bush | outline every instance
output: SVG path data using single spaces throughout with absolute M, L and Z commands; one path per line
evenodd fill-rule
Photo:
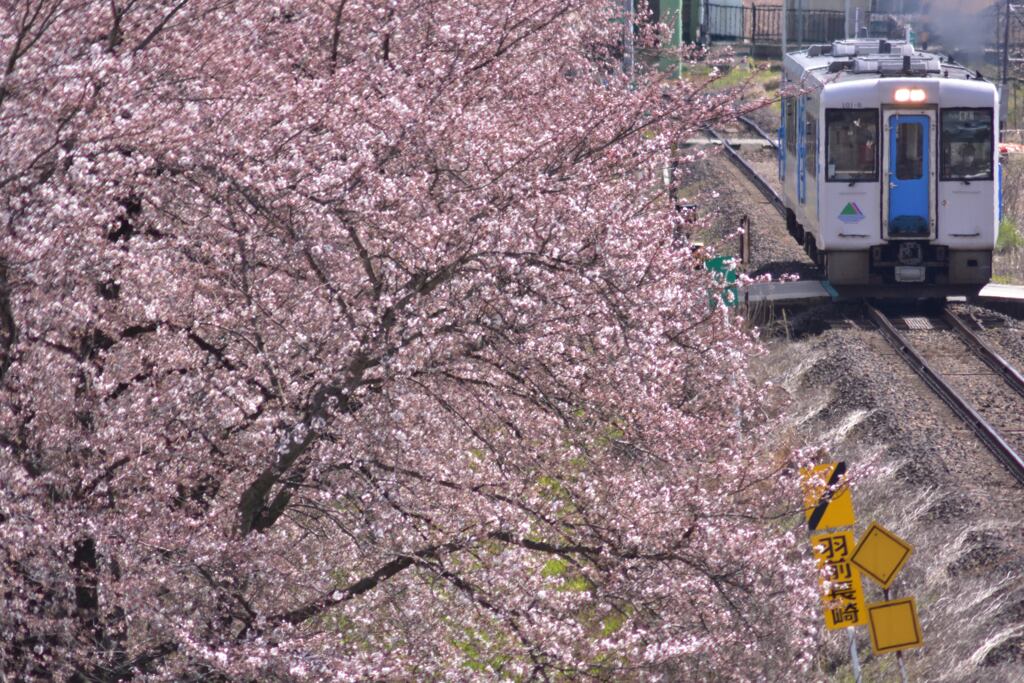
M 1024 247 L 1024 239 L 1015 221 L 1009 217 L 1005 216 L 1000 220 L 999 231 L 996 246 L 996 251 L 1000 253 L 1006 253 Z

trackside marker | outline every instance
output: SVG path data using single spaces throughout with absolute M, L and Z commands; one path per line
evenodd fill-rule
M 852 563 L 884 589 L 889 588 L 913 551 L 913 547 L 908 543 L 876 522 L 872 522 L 864 534 L 850 558 Z
M 913 597 L 867 605 L 868 619 L 870 626 L 872 649 L 875 654 L 879 654 L 919 647 L 923 644 L 923 635 L 917 615 L 916 603 Z
M 851 492 L 845 484 L 846 466 L 845 462 L 822 464 L 802 471 L 805 497 L 805 514 L 808 524 L 808 530 L 813 531 L 852 526 L 855 521 Z

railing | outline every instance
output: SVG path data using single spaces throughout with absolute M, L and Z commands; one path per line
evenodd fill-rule
M 1000 2 L 983 11 L 949 15 L 944 22 L 917 16 L 912 17 L 915 28 L 925 41 L 929 38 L 942 44 L 946 51 L 995 49 L 1001 53 L 1005 42 L 1009 43 L 1009 57 L 1015 64 L 1024 61 L 1024 2 L 1010 2 L 1008 15 L 1006 2 Z M 755 4 L 745 6 L 702 1 L 701 32 L 705 40 L 765 44 L 780 44 L 782 36 L 781 25 L 782 6 Z M 787 12 L 787 42 L 795 48 L 799 44 L 826 43 L 846 37 L 846 18 L 844 12 L 831 10 L 798 10 L 790 8 Z M 907 15 L 896 16 L 884 12 L 877 11 L 860 14 L 861 25 L 869 29 L 869 35 L 876 37 L 903 38 L 903 20 L 908 19 Z M 905 7 L 912 7 L 908 0 Z M 1009 16 L 1009 31 L 1006 23 Z
M 712 40 L 727 41 L 739 41 L 744 39 L 749 35 L 747 31 L 749 8 L 741 6 L 734 6 L 714 4 L 707 4 L 705 7 L 706 15 L 705 19 L 708 35 Z
M 707 34 L 711 40 L 756 43 L 781 43 L 781 7 L 776 5 L 731 6 L 707 2 L 705 6 Z M 788 41 L 795 45 L 799 39 L 805 44 L 830 42 L 845 37 L 845 15 L 842 11 L 820 10 L 798 11 L 790 8 L 787 13 Z

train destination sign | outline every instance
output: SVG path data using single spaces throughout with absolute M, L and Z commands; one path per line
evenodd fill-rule
M 813 554 L 820 570 L 829 569 L 828 578 L 820 575 L 819 580 L 822 591 L 826 627 L 831 630 L 835 630 L 867 623 L 862 586 L 858 569 L 848 560 L 855 544 L 853 533 L 849 531 L 837 531 L 813 536 L 811 540 Z
M 872 650 L 876 655 L 918 647 L 923 644 L 923 636 L 918 617 L 914 598 L 903 598 L 885 602 L 868 604 L 867 609 L 871 635 Z
M 873 521 L 864 534 L 849 560 L 864 573 L 885 589 L 889 588 L 913 551 L 912 546 L 898 536 Z
M 846 473 L 846 463 L 841 461 L 837 463 L 828 463 L 806 468 L 801 471 L 804 494 L 804 503 L 805 515 L 810 531 L 815 531 L 840 527 L 852 526 L 855 521 L 851 491 L 845 483 Z

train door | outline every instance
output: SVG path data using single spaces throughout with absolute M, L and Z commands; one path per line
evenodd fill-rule
M 804 204 L 806 201 L 806 140 L 805 99 L 802 95 L 801 97 L 796 98 L 797 107 L 796 112 L 796 118 L 797 130 L 795 130 L 797 151 L 797 195 L 799 203 Z
M 889 114 L 886 129 L 888 140 L 885 168 L 888 188 L 885 216 L 886 231 L 889 238 L 927 238 L 933 234 L 934 218 L 932 210 L 932 179 L 934 175 L 932 145 L 934 128 L 932 115 L 928 113 Z
M 787 107 L 789 98 L 784 97 L 780 99 L 781 107 L 781 117 L 777 143 L 778 157 L 778 175 L 780 182 L 784 181 L 786 176 L 785 170 L 786 168 L 786 137 Z

